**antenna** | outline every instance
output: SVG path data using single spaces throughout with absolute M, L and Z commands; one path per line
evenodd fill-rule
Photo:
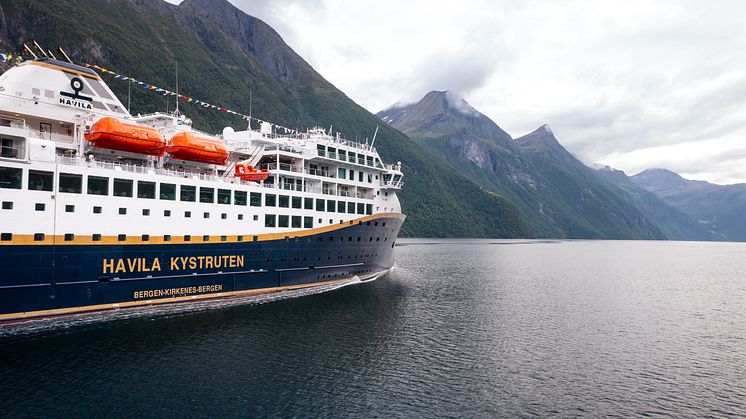
M 34 40 L 33 43 L 36 47 L 44 56 L 48 58 L 48 56 L 47 54 L 41 46 Z
M 174 116 L 178 116 L 180 115 L 179 108 L 179 91 L 178 70 L 178 62 L 176 62 L 175 65 L 176 85 L 176 108 L 174 113 L 173 114 Z
M 372 148 L 374 143 L 376 139 L 377 133 L 379 129 L 379 127 L 377 124 L 372 141 L 370 145 L 371 149 Z
M 251 127 L 252 109 L 252 104 L 253 98 L 252 100 L 253 92 L 253 84 L 251 84 L 250 87 L 249 109 L 248 122 L 248 130 L 251 131 Z
M 51 51 L 52 50 L 47 50 L 47 51 L 52 58 L 56 60 L 57 60 L 57 59 Z
M 329 135 L 331 136 L 332 134 L 333 124 L 331 124 L 329 129 L 328 134 Z
M 69 63 L 73 64 L 72 60 L 69 57 L 65 51 L 60 47 L 58 47 L 58 50 L 62 53 Z
M 128 113 L 131 109 L 131 88 L 132 80 L 131 80 L 128 75 L 128 102 L 127 107 Z
M 34 59 L 38 59 L 38 56 L 24 43 L 23 45 L 25 50 L 31 54 L 34 58 Z

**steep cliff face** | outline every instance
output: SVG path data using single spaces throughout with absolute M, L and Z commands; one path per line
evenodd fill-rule
M 180 92 L 248 113 L 250 90 L 253 94 L 252 112 L 256 116 L 285 126 L 301 128 L 332 125 L 350 139 L 370 137 L 381 122 L 378 118 L 355 103 L 322 77 L 288 46 L 272 28 L 260 20 L 245 14 L 225 0 L 185 0 L 177 6 L 161 0 L 3 0 L 0 7 L 0 45 L 10 51 L 20 51 L 24 42 L 28 44 L 35 40 L 52 50 L 61 45 L 76 62 L 91 62 L 166 88 L 174 89 L 175 68 L 178 61 Z M 411 236 L 525 237 L 532 234 L 512 203 L 483 189 L 417 145 L 396 129 L 383 125 L 378 134 L 376 145 L 385 161 L 402 161 L 406 185 L 401 194 L 403 209 L 409 215 L 401 234 Z M 247 122 L 227 114 L 207 111 L 182 101 L 179 108 L 194 120 L 196 128 L 217 133 L 226 125 L 244 129 Z M 174 102 L 168 98 L 133 88 L 131 95 L 131 112 L 138 113 L 173 110 Z M 127 83 L 107 79 L 116 94 L 127 102 Z

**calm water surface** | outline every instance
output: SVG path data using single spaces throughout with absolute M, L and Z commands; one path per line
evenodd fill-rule
M 188 416 L 207 417 L 236 416 L 465 416 L 594 416 L 605 415 L 746 416 L 746 244 L 659 242 L 555 242 L 399 240 L 396 271 L 378 281 L 292 299 L 182 314 L 157 314 L 0 337 L 0 411 L 4 417 Z

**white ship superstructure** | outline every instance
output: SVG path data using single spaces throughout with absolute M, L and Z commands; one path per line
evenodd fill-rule
M 339 280 L 361 274 L 378 274 L 394 262 L 389 254 L 381 261 L 375 249 L 392 247 L 403 217 L 396 192 L 403 186 L 400 164 L 385 165 L 374 147 L 333 136 L 316 127 L 300 134 L 277 135 L 266 122 L 257 130 L 224 129 L 221 135 L 209 135 L 193 128 L 190 120 L 183 115 L 160 113 L 132 116 L 94 70 L 48 58 L 21 63 L 0 76 L 0 232 L 0 250 L 28 253 L 50 248 L 49 267 L 44 255 L 38 258 L 42 266 L 14 266 L 6 269 L 0 293 L 32 287 L 51 289 L 43 294 L 58 295 L 56 288 L 76 282 L 104 288 L 131 275 L 142 290 L 165 289 L 144 279 L 188 275 L 210 278 L 224 292 L 257 289 L 254 285 L 234 286 L 224 283 L 226 275 L 244 271 L 224 272 L 227 267 L 266 274 L 259 288 L 285 287 L 281 272 L 309 270 L 307 279 L 295 274 L 291 283 L 315 283 L 325 279 Z M 198 267 L 166 271 L 163 264 L 174 267 L 172 254 L 198 258 L 190 244 L 235 244 L 220 260 L 222 270 L 210 269 L 205 262 L 217 249 L 208 249 Z M 346 230 L 352 226 L 381 227 L 376 235 L 345 234 L 336 249 L 357 249 L 354 255 L 325 246 L 323 255 L 314 253 L 310 237 L 324 243 L 324 233 Z M 112 257 L 101 254 L 96 267 L 86 267 L 75 248 L 86 253 L 93 248 L 115 253 Z M 296 257 L 277 243 L 305 237 L 309 244 Z M 265 248 L 235 247 L 240 242 L 273 242 L 273 252 L 257 256 Z M 234 259 L 247 253 L 257 266 L 238 266 Z M 105 121 L 130 131 L 101 131 Z M 44 268 L 41 282 L 23 274 Z M 144 135 L 161 136 L 163 143 L 148 143 Z M 353 262 L 344 270 L 319 268 Z M 57 254 L 61 247 L 72 253 L 58 261 Z M 75 307 L 85 307 L 99 299 L 80 303 L 76 296 Z M 52 304 L 44 309 L 65 309 L 64 305 Z M 375 258 L 375 268 L 360 269 Z M 1 311 L 12 316 L 15 309 Z

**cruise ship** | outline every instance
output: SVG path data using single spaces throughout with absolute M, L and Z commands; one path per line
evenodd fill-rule
M 48 58 L 38 58 L 15 65 L 0 77 L 0 322 L 92 311 L 209 299 L 222 299 L 339 283 L 370 280 L 389 272 L 394 263 L 394 245 L 404 220 L 397 194 L 402 186 L 401 164 L 384 164 L 372 144 L 349 141 L 317 127 L 301 133 L 279 135 L 268 122 L 242 131 L 227 127 L 217 136 L 195 130 L 190 120 L 177 112 L 132 115 L 97 73 L 88 67 Z

